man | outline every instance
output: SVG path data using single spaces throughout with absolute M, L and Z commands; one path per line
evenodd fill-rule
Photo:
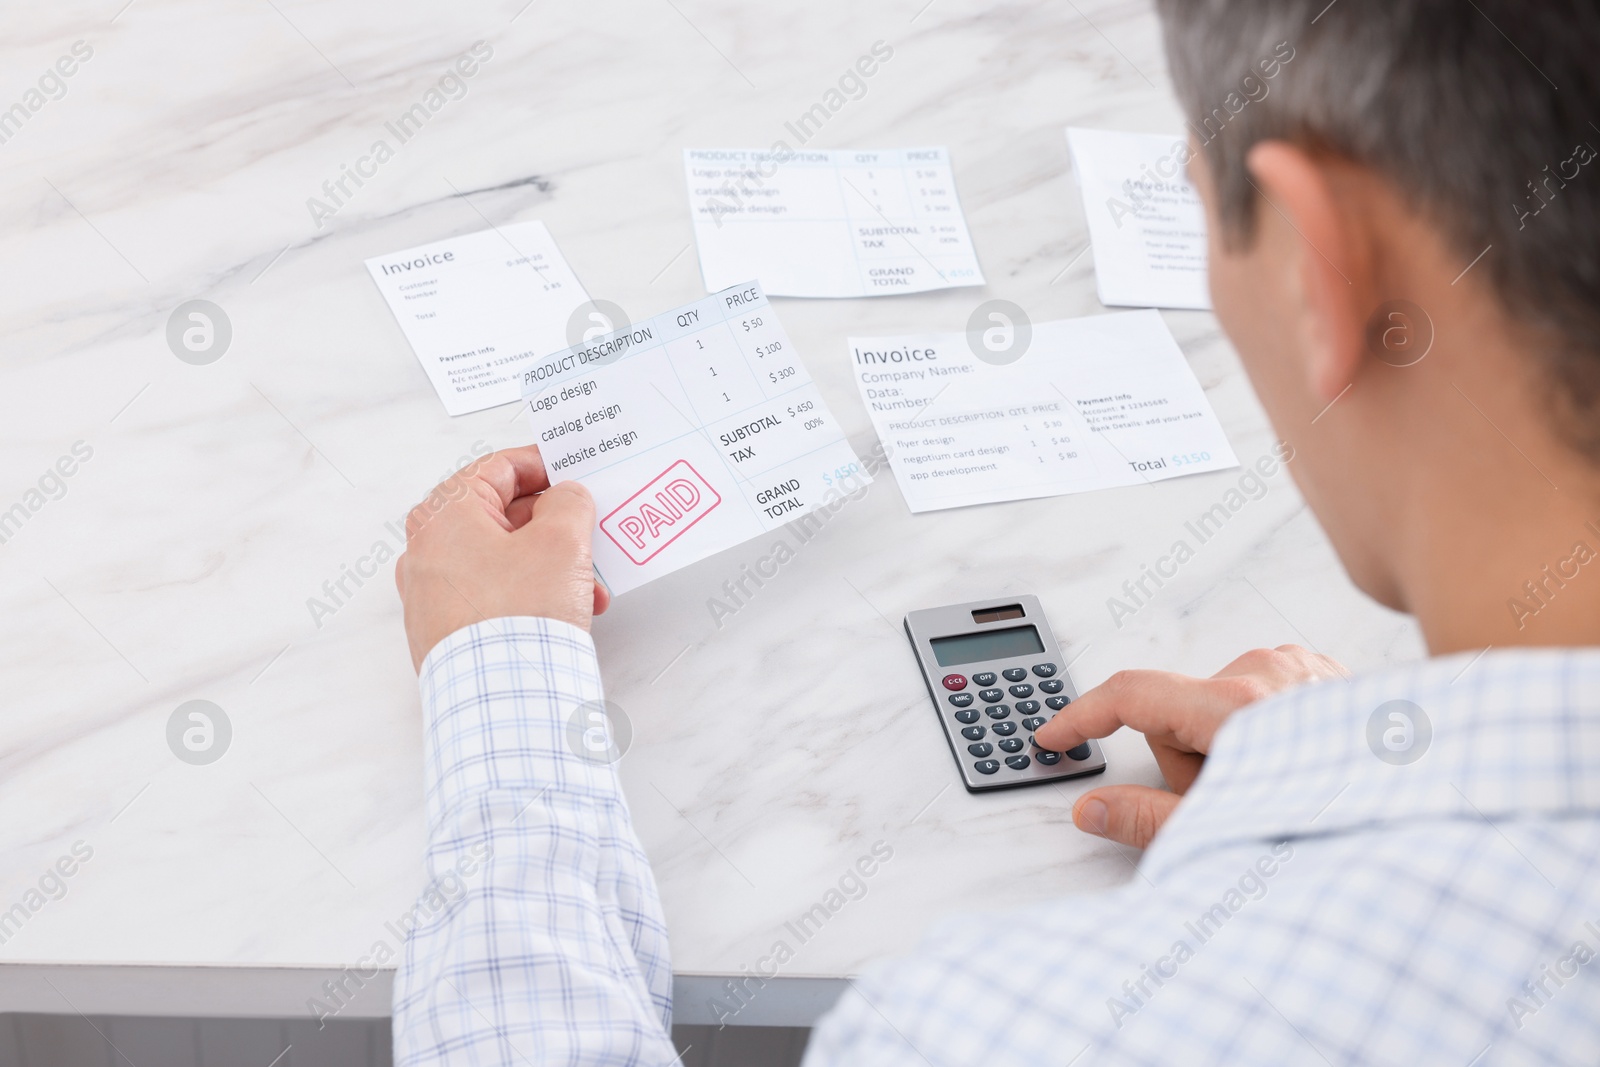
M 1127 888 L 940 926 L 914 956 L 871 970 L 815 1030 L 810 1064 L 1143 1063 L 1594 1063 L 1600 1059 L 1600 459 L 1600 9 L 1582 0 L 1161 0 L 1172 69 L 1195 134 L 1191 172 L 1207 206 L 1214 305 L 1293 461 L 1291 471 L 1356 583 L 1378 601 L 1417 616 L 1433 660 L 1356 679 L 1296 647 L 1247 653 L 1210 680 L 1133 670 L 1086 694 L 1037 733 L 1058 750 L 1127 726 L 1146 733 L 1171 791 L 1112 785 L 1087 792 L 1073 814 L 1079 828 L 1149 849 Z M 666 1064 L 672 1062 L 667 945 L 653 884 L 613 775 L 569 754 L 562 736 L 571 707 L 601 694 L 586 625 L 606 604 L 588 569 L 592 504 L 576 484 L 550 486 L 534 449 L 503 452 L 451 485 L 455 500 L 415 517 L 398 577 L 427 720 L 431 861 L 438 869 L 475 844 L 494 853 L 464 902 L 409 944 L 395 998 L 398 1063 Z M 1260 62 L 1292 55 L 1262 95 Z

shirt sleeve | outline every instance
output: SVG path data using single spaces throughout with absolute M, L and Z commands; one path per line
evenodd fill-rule
M 594 647 L 588 633 L 553 619 L 514 617 L 488 620 L 453 633 L 431 651 L 421 667 L 429 883 L 413 912 L 395 983 L 393 1011 L 395 1062 L 400 1065 L 530 1064 L 593 1067 L 672 1064 L 671 979 L 667 937 L 656 886 L 632 826 L 615 770 Z

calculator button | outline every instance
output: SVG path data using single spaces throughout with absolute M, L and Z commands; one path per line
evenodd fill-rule
M 1019 699 L 1030 697 L 1034 691 L 1032 686 L 1028 684 L 1019 684 L 1010 686 L 1009 691 L 1012 696 Z
M 1061 753 L 1041 750 L 1035 752 L 1034 756 L 1041 765 L 1053 766 L 1061 761 Z
M 1030 764 L 1030 758 L 1026 755 L 1013 755 L 1006 758 L 1005 762 L 1007 766 L 1019 771 L 1027 768 Z
M 1004 699 L 1005 694 L 1001 689 L 995 688 L 987 688 L 980 691 L 978 695 L 981 700 L 987 704 L 991 704 L 998 703 Z
M 970 706 L 974 699 L 972 693 L 953 693 L 948 698 L 950 703 L 956 707 L 963 708 Z
M 996 674 L 992 672 L 982 672 L 973 674 L 972 679 L 974 684 L 985 687 L 994 685 L 997 680 Z
M 1054 663 L 1047 662 L 1038 664 L 1032 667 L 1034 674 L 1041 678 L 1051 678 L 1056 674 L 1057 668 Z
M 955 714 L 955 718 L 960 722 L 964 724 L 969 724 L 977 722 L 979 717 L 979 712 L 975 709 L 968 709 L 959 711 Z
M 971 755 L 977 757 L 987 757 L 992 754 L 993 748 L 988 742 L 982 742 L 969 745 L 968 750 Z
M 1038 701 L 1032 700 L 1019 701 L 1016 709 L 1020 715 L 1030 715 L 1037 714 L 1040 709 L 1040 705 Z
M 986 707 L 985 711 L 988 716 L 993 719 L 1004 719 L 1008 717 L 1011 711 L 1010 706 L 1003 704 Z
M 1003 671 L 1002 674 L 1005 679 L 1012 682 L 1020 682 L 1027 677 L 1027 671 L 1023 668 L 1011 668 Z
M 958 691 L 965 689 L 968 683 L 965 676 L 958 674 L 950 674 L 943 678 L 942 683 L 947 690 Z
M 1006 721 L 994 723 L 992 728 L 995 734 L 1001 736 L 1008 736 L 1016 732 L 1017 727 L 1014 722 Z M 983 729 L 980 727 L 974 727 L 977 729 Z
M 1065 707 L 1070 703 L 1070 699 L 1065 696 L 1050 696 L 1045 702 L 1048 707 L 1054 710 L 1059 710 Z
M 1039 685 L 1039 689 L 1043 692 L 1049 694 L 1056 694 L 1061 692 L 1064 688 L 1064 683 L 1058 679 L 1043 680 Z
M 1022 720 L 1022 724 L 1028 731 L 1033 731 L 1044 724 L 1047 720 L 1042 717 L 1030 717 Z
M 975 769 L 982 774 L 991 775 L 997 772 L 1000 766 L 997 761 L 990 759 L 981 760 L 974 764 Z
M 1072 759 L 1081 761 L 1090 758 L 1091 753 L 1089 744 L 1085 742 L 1073 748 L 1066 751 L 1066 755 Z
M 987 732 L 985 727 L 981 725 L 966 726 L 961 732 L 963 737 L 970 741 L 980 741 L 985 737 Z
M 999 742 L 999 746 L 1002 751 L 1009 753 L 1016 753 L 1021 751 L 1024 746 L 1020 738 L 1013 737 L 1007 738 Z M 987 743 L 983 747 L 988 748 Z

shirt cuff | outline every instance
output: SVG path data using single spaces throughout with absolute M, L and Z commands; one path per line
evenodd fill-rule
M 424 756 L 427 815 L 430 828 L 437 828 L 450 813 L 490 792 L 525 793 L 530 801 L 547 790 L 602 801 L 621 797 L 613 767 L 585 744 L 595 723 L 607 723 L 602 687 L 593 641 L 588 633 L 565 622 L 541 617 L 513 616 L 486 620 L 456 631 L 437 644 L 424 660 L 418 677 L 424 718 Z

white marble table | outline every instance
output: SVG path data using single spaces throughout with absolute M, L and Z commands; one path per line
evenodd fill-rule
M 1146 3 L 982 5 L 955 0 L 750 5 L 729 0 L 474 0 L 446 5 L 366 2 L 85 0 L 0 14 L 4 108 L 81 39 L 94 54 L 2 144 L 0 509 L 26 510 L 0 549 L 0 642 L 5 649 L 0 768 L 0 910 L 23 906 L 0 950 L 0 1011 L 299 1016 L 327 977 L 369 956 L 422 884 L 418 703 L 388 567 L 317 627 L 305 602 L 377 543 L 433 482 L 473 449 L 526 440 L 512 408 L 448 419 L 363 267 L 365 257 L 513 220 L 544 219 L 590 292 L 643 317 L 703 295 L 682 184 L 684 146 L 768 145 L 877 40 L 895 55 L 814 139 L 823 148 L 948 144 L 987 288 L 866 301 L 776 301 L 780 316 L 859 451 L 873 438 L 845 362 L 846 334 L 961 329 L 976 302 L 999 295 L 1039 320 L 1101 312 L 1062 128 L 1069 123 L 1159 131 L 1180 126 Z M 1040 595 L 1085 687 L 1128 665 L 1210 672 L 1247 646 L 1306 642 L 1360 669 L 1419 654 L 1415 629 L 1357 595 L 1284 474 L 1245 508 L 1137 616 L 1115 627 L 1105 603 L 1236 481 L 1236 472 L 1084 495 L 911 517 L 887 474 L 719 630 L 706 600 L 766 547 L 760 539 L 623 597 L 595 627 L 609 691 L 637 732 L 621 773 L 666 903 L 684 1022 L 708 1021 L 708 993 L 756 962 L 878 840 L 894 854 L 736 1022 L 808 1022 L 837 985 L 874 958 L 908 949 L 937 917 L 959 910 L 993 922 L 1006 907 L 1127 880 L 1134 857 L 1073 830 L 1068 811 L 1079 784 L 969 797 L 959 786 L 898 621 L 908 608 L 1024 591 Z M 494 49 L 474 78 L 319 228 L 306 205 L 479 39 Z M 1207 313 L 1166 314 L 1244 462 L 1274 440 L 1231 351 Z M 178 361 L 164 339 L 169 313 L 195 297 L 216 302 L 233 323 L 231 349 L 207 367 Z M 220 762 L 191 767 L 168 750 L 167 718 L 191 698 L 223 707 L 234 735 Z M 1108 740 L 1109 782 L 1159 779 L 1139 737 Z M 91 452 L 52 500 L 27 492 L 81 440 Z M 77 841 L 92 850 L 56 898 L 29 894 Z M 387 972 L 350 996 L 349 1016 L 387 1012 Z

